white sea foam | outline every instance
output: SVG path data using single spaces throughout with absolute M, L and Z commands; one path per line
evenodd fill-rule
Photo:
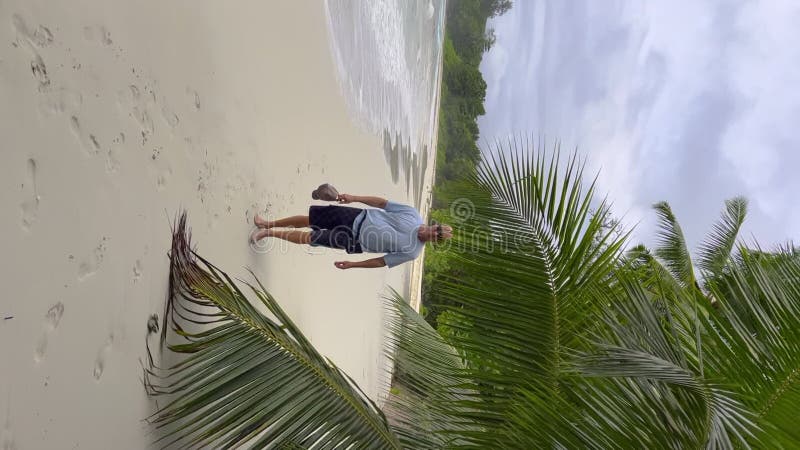
M 403 0 L 375 0 L 364 2 L 352 2 L 344 0 L 326 0 L 326 8 L 330 46 L 342 92 L 354 121 L 372 133 L 387 133 L 395 139 L 410 144 L 410 152 L 416 153 L 433 138 L 433 122 L 443 34 L 444 0 L 432 0 L 426 3 L 410 2 Z

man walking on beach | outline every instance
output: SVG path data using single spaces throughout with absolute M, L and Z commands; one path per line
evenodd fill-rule
M 250 237 L 255 242 L 267 237 L 275 237 L 297 244 L 307 244 L 345 250 L 349 254 L 366 252 L 386 254 L 384 256 L 360 261 L 336 261 L 335 266 L 341 269 L 391 267 L 413 260 L 419 256 L 426 242 L 452 238 L 452 228 L 447 225 L 424 225 L 421 216 L 415 208 L 378 197 L 341 194 L 336 197 L 336 201 L 341 204 L 348 204 L 356 202 L 372 207 L 365 209 L 334 205 L 324 206 L 310 206 L 308 216 L 301 215 L 270 221 L 255 216 L 254 223 L 261 229 Z M 311 231 L 278 228 L 293 228 L 311 227 Z

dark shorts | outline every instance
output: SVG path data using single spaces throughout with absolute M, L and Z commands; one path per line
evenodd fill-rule
M 348 253 L 362 253 L 362 249 L 352 229 L 354 220 L 364 209 L 332 205 L 328 206 L 309 206 L 309 222 L 312 229 L 311 240 L 311 245 L 320 246 L 344 250 Z

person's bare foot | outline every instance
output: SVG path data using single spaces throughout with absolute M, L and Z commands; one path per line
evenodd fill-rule
M 250 240 L 250 242 L 254 244 L 255 243 L 266 237 L 272 236 L 271 235 L 271 230 L 269 229 L 264 229 L 256 232 L 251 233 Z
M 262 228 L 270 228 L 271 226 L 269 221 L 263 219 L 258 215 L 257 214 L 254 218 L 254 222 L 257 227 Z

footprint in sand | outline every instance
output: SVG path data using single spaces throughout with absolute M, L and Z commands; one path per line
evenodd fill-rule
M 245 212 L 245 216 L 246 222 L 250 225 L 254 225 L 254 220 L 256 216 L 269 220 L 271 218 L 276 218 L 271 213 L 273 206 L 271 202 L 267 202 L 263 207 L 256 203 L 251 203 L 249 207 Z
M 203 168 L 199 171 L 198 178 L 198 183 L 197 190 L 201 203 L 205 203 L 206 198 L 212 198 L 214 190 L 209 188 L 215 186 L 219 170 L 216 164 L 205 161 L 203 164 Z
M 37 49 L 46 47 L 52 44 L 53 40 L 53 35 L 47 27 L 41 25 L 34 30 L 31 30 L 20 15 L 16 14 L 11 19 L 18 36 L 22 36 L 23 45 L 29 51 L 31 58 L 31 70 L 34 77 L 38 83 L 38 88 L 40 92 L 44 92 L 50 87 L 50 80 L 45 63 Z M 20 41 L 18 37 L 17 43 Z
M 150 115 L 148 108 L 150 102 L 150 96 L 143 95 L 139 87 L 135 85 L 131 85 L 124 89 L 118 93 L 118 106 L 121 111 L 129 113 L 136 121 L 140 128 L 143 146 L 153 134 L 155 129 L 153 120 Z
M 169 168 L 164 169 L 158 176 L 157 183 L 157 191 L 161 191 L 165 190 L 170 180 L 172 175 L 172 170 Z
M 95 156 L 99 154 L 101 150 L 101 146 L 98 138 L 94 135 L 85 131 L 82 127 L 80 120 L 77 116 L 71 116 L 70 121 L 70 128 L 73 134 L 79 142 L 85 153 L 89 156 Z
M 85 26 L 84 29 L 84 38 L 89 41 L 99 43 L 105 46 L 109 46 L 114 43 L 111 38 L 111 34 L 108 29 L 103 26 Z
M 112 140 L 112 143 L 109 147 L 106 153 L 106 173 L 111 174 L 118 172 L 121 166 L 121 162 L 120 160 L 123 146 L 125 142 L 125 134 L 121 132 Z
M 18 14 L 14 14 L 12 17 L 12 21 L 16 32 L 24 38 L 28 44 L 40 48 L 46 47 L 52 44 L 54 39 L 52 34 L 48 28 L 40 24 L 35 30 L 31 30 L 27 25 L 22 17 Z
M 48 88 L 50 84 L 50 80 L 47 71 L 46 67 L 43 60 L 40 55 L 36 54 L 31 62 L 31 69 L 32 73 L 35 78 L 39 83 L 39 91 L 42 92 Z
M 26 192 L 26 199 L 20 204 L 21 218 L 21 225 L 24 230 L 29 231 L 37 220 L 40 200 L 37 187 L 36 180 L 37 164 L 34 159 L 28 159 L 27 163 L 26 180 L 22 187 Z
M 38 111 L 45 117 L 67 113 L 74 114 L 79 110 L 83 99 L 81 93 L 61 87 L 54 87 L 51 82 L 51 78 L 44 60 L 38 50 L 52 45 L 54 41 L 53 33 L 46 27 L 40 24 L 35 30 L 28 26 L 20 15 L 15 14 L 12 19 L 13 24 L 18 36 L 14 46 L 26 48 L 31 58 L 30 66 L 32 75 L 38 83 L 38 90 L 41 95 L 37 100 Z M 91 144 L 91 138 L 89 138 L 87 144 Z
M 50 334 L 57 329 L 64 312 L 64 306 L 62 302 L 58 302 L 50 308 L 45 316 L 45 320 L 43 326 L 44 330 L 37 343 L 34 355 L 34 360 L 37 362 L 41 362 L 44 358 L 47 348 Z
M 137 283 L 142 277 L 143 273 L 143 265 L 141 261 L 142 260 L 138 260 L 134 263 L 133 268 L 133 275 L 132 279 L 133 283 Z
M 95 274 L 103 262 L 107 248 L 106 246 L 107 238 L 103 237 L 101 241 L 91 254 L 79 264 L 78 273 L 78 281 L 82 281 Z
M 106 165 L 105 167 L 106 173 L 111 174 L 117 173 L 119 170 L 121 165 L 120 160 L 120 149 L 116 146 L 112 146 L 108 151 L 106 157 Z
M 59 115 L 66 113 L 75 113 L 79 110 L 82 103 L 82 96 L 79 92 L 63 88 L 53 88 L 42 93 L 38 100 L 38 108 L 42 115 L 46 117 Z
M 93 377 L 98 381 L 100 380 L 104 372 L 106 365 L 107 360 L 113 348 L 114 337 L 114 333 L 112 331 L 108 337 L 105 344 L 98 352 L 93 371 Z
M 187 86 L 186 91 L 186 92 L 189 96 L 192 101 L 195 108 L 198 112 L 201 108 L 201 104 L 200 97 L 198 92 L 188 87 Z
M 161 110 L 162 116 L 165 122 L 173 129 L 177 127 L 180 121 L 178 116 L 169 106 L 166 102 L 166 98 L 162 98 L 162 106 Z

